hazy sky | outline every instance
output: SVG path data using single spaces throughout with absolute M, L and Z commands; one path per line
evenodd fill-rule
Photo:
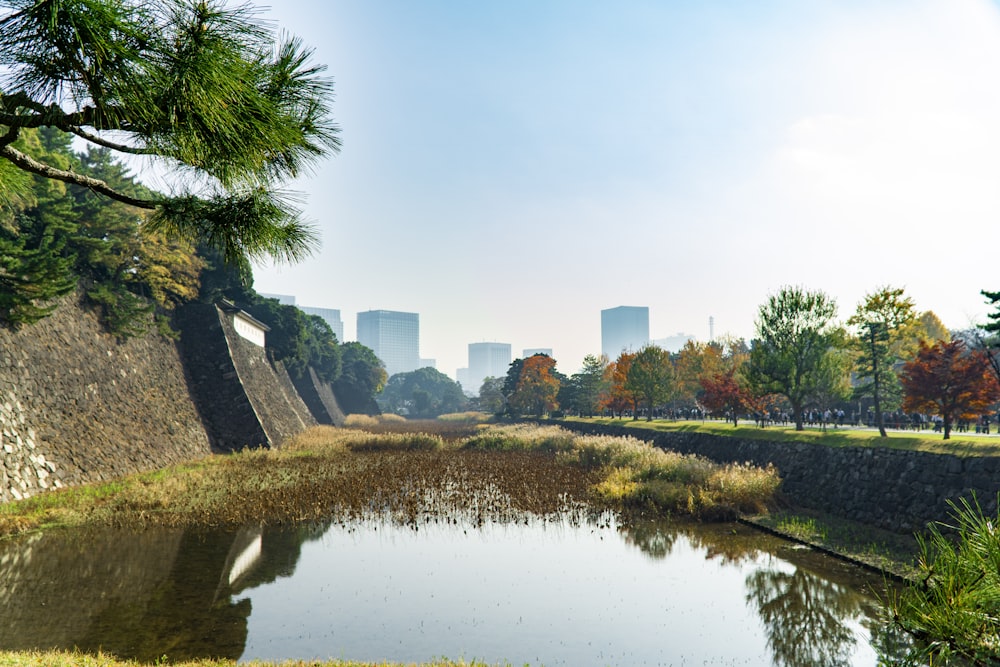
M 295 294 L 300 305 L 339 308 L 352 341 L 358 310 L 385 309 L 420 313 L 421 354 L 450 376 L 467 363 L 468 342 L 510 342 L 516 358 L 527 347 L 552 348 L 561 372 L 576 372 L 584 355 L 600 351 L 600 309 L 622 305 L 649 306 L 652 338 L 685 332 L 707 341 L 710 315 L 716 332 L 751 338 L 757 307 L 785 284 L 822 290 L 834 297 L 845 320 L 865 294 L 885 285 L 903 286 L 921 311 L 932 310 L 952 329 L 985 319 L 981 289 L 1000 290 L 1000 9 L 986 0 L 679 2 L 282 0 L 261 15 L 309 43 L 336 83 L 334 114 L 342 128 L 343 150 L 291 187 L 305 193 L 303 208 L 322 234 L 322 251 L 299 265 L 255 269 L 257 291 Z

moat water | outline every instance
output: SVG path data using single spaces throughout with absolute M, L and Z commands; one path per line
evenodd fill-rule
M 119 531 L 53 532 L 0 542 L 0 649 L 77 648 L 146 661 L 222 657 L 243 661 L 335 658 L 365 661 L 419 662 L 442 658 L 547 666 L 684 665 L 876 666 L 877 647 L 893 640 L 883 632 L 874 591 L 882 590 L 882 580 L 850 566 L 739 525 L 645 524 L 623 528 L 607 517 L 594 521 L 566 518 L 475 526 L 444 522 L 408 527 L 381 521 L 218 532 L 151 530 L 136 533 Z

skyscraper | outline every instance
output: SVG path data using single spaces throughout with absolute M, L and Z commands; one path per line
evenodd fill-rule
M 340 343 L 344 343 L 344 333 L 340 310 L 336 309 L 316 307 L 299 306 L 300 309 L 307 314 L 320 316 L 328 324 Z
M 376 356 L 385 364 L 386 372 L 390 377 L 394 374 L 416 370 L 419 366 L 419 314 L 382 310 L 371 310 L 357 313 L 357 338 L 360 343 L 372 349 Z
M 640 307 L 620 306 L 601 311 L 601 324 L 602 352 L 610 361 L 614 361 L 623 351 L 637 351 L 649 343 L 649 320 L 648 307 Z
M 486 377 L 502 378 L 506 376 L 511 362 L 511 347 L 510 343 L 482 342 L 468 344 L 468 367 L 466 375 L 469 386 L 463 385 L 463 389 L 477 395 Z

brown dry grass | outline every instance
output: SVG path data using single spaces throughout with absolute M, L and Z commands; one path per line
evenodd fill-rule
M 406 524 L 428 521 L 518 521 L 527 514 L 548 515 L 567 510 L 600 512 L 608 508 L 684 514 L 707 519 L 731 519 L 740 513 L 759 513 L 771 499 L 779 482 L 776 472 L 743 466 L 721 467 L 699 458 L 664 452 L 632 438 L 579 437 L 556 427 L 494 426 L 485 431 L 473 423 L 435 421 L 401 423 L 383 420 L 371 431 L 320 427 L 308 430 L 278 450 L 248 450 L 237 454 L 212 456 L 202 460 L 101 485 L 70 488 L 0 506 L 0 534 L 13 534 L 48 526 L 107 525 L 136 528 L 151 526 L 229 527 L 311 521 L 347 522 L 376 515 Z

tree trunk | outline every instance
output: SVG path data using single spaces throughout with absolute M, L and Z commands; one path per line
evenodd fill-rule
M 872 361 L 873 398 L 876 424 L 880 433 L 880 437 L 887 438 L 881 406 L 881 380 L 879 370 L 879 362 L 877 356 L 877 350 L 875 336 L 875 326 L 869 326 Z

